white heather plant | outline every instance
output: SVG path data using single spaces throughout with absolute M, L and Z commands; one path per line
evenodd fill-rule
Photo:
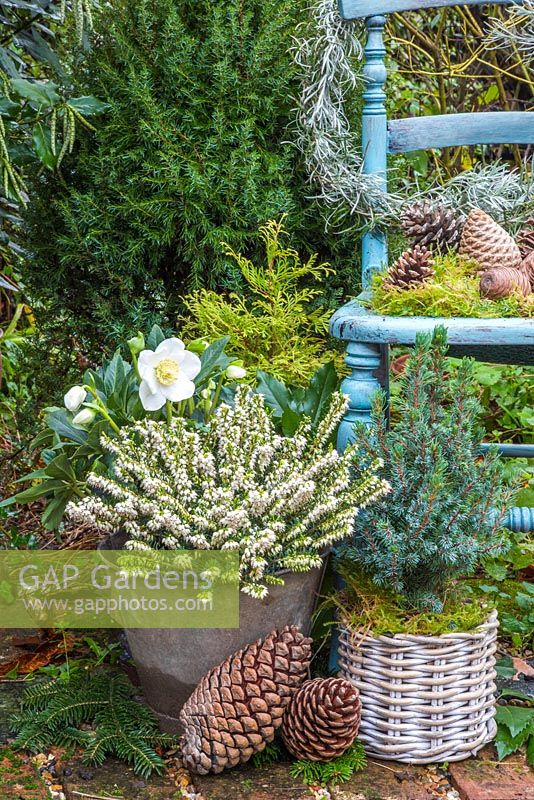
M 331 444 L 332 435 L 346 408 L 346 398 L 339 393 L 333 395 L 328 412 L 313 434 L 306 420 L 292 437 L 277 435 L 262 396 L 240 386 L 233 406 L 222 404 L 205 429 L 192 429 L 185 419 L 177 416 L 167 425 L 147 419 L 123 430 L 114 438 L 104 437 L 103 446 L 114 459 L 112 478 L 92 474 L 87 482 L 96 495 L 68 505 L 67 514 L 75 521 L 91 524 L 104 532 L 125 531 L 128 535 L 127 550 L 171 549 L 239 550 L 241 590 L 260 599 L 268 593 L 267 584 L 284 583 L 276 573 L 282 570 L 307 571 L 322 564 L 322 553 L 334 542 L 350 536 L 357 511 L 389 490 L 388 484 L 375 475 L 381 463 L 375 462 L 355 482 L 351 478 L 354 450 L 350 448 L 340 455 Z

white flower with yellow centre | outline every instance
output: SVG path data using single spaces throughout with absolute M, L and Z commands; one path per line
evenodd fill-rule
M 197 355 L 185 349 L 185 344 L 179 339 L 174 337 L 165 340 L 159 344 L 155 351 L 144 350 L 139 354 L 138 365 L 141 382 L 139 391 L 141 402 L 145 410 L 152 411 L 160 409 L 165 405 L 166 401 L 177 402 L 187 399 L 193 396 L 195 389 L 194 379 L 201 369 L 201 362 Z

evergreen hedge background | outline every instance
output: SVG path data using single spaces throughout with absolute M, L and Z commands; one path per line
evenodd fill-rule
M 29 254 L 24 281 L 40 319 L 47 355 L 68 351 L 80 361 L 80 354 L 96 357 L 103 345 L 114 349 L 118 337 L 156 322 L 172 327 L 180 308 L 180 295 L 199 286 L 243 291 L 240 274 L 221 248 L 222 241 L 251 258 L 259 258 L 257 226 L 285 214 L 292 245 L 305 255 L 316 251 L 336 268 L 325 287 L 326 302 L 334 304 L 343 292 L 356 292 L 359 278 L 358 236 L 327 233 L 316 205 L 305 197 L 310 192 L 288 129 L 298 90 L 297 74 L 289 52 L 298 23 L 306 19 L 307 0 L 135 0 L 116 0 L 96 18 L 92 49 L 72 66 L 72 79 L 79 94 L 92 94 L 111 104 L 111 110 L 99 120 L 97 133 L 84 135 L 59 177 L 50 172 L 34 177 L 34 190 L 25 217 L 25 245 Z

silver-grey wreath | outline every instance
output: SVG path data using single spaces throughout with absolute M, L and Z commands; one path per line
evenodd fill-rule
M 347 96 L 364 81 L 362 72 L 363 50 L 361 43 L 363 28 L 360 22 L 345 22 L 340 17 L 336 0 L 318 0 L 309 8 L 309 19 L 299 27 L 293 50 L 295 63 L 300 67 L 301 91 L 297 101 L 293 134 L 295 143 L 303 156 L 312 189 L 311 197 L 319 199 L 323 206 L 326 227 L 336 227 L 340 232 L 394 222 L 404 204 L 428 197 L 442 204 L 467 213 L 473 208 L 480 208 L 513 232 L 531 214 L 534 203 L 534 180 L 531 165 L 525 164 L 523 170 L 511 169 L 504 163 L 478 164 L 472 169 L 459 174 L 444 184 L 436 183 L 423 191 L 416 183 L 399 193 L 384 192 L 376 175 L 364 175 L 362 153 L 346 112 Z M 525 33 L 524 52 L 534 52 L 534 0 L 527 0 L 526 5 L 531 34 Z M 506 46 L 507 38 L 495 32 L 494 42 Z M 511 12 L 519 13 L 519 7 L 513 6 Z M 506 28 L 508 37 L 513 28 Z

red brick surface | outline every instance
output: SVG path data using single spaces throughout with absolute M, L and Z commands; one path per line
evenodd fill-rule
M 502 762 L 497 762 L 493 747 L 487 747 L 479 754 L 477 758 L 455 763 L 450 765 L 451 780 L 454 787 L 458 790 L 461 800 L 534 800 L 534 771 L 527 766 L 522 756 L 511 756 Z

